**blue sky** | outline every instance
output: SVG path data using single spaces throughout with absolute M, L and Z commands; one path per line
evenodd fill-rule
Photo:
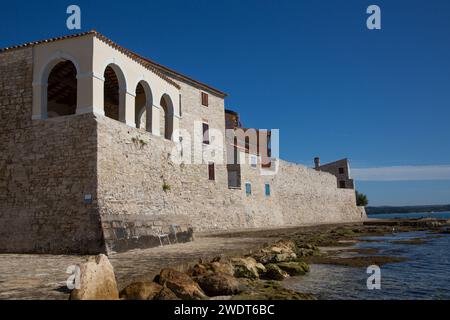
M 436 172 L 450 164 L 450 0 L 369 1 L 360 0 L 256 1 L 242 0 L 140 1 L 76 1 L 2 2 L 0 13 L 0 47 L 71 33 L 66 27 L 66 7 L 71 4 L 80 5 L 82 12 L 82 31 L 96 29 L 121 45 L 229 93 L 226 107 L 239 111 L 246 126 L 280 129 L 281 155 L 284 159 L 310 165 L 314 156 L 319 155 L 324 163 L 348 156 L 355 171 L 358 189 L 368 194 L 372 205 L 402 205 L 450 203 L 450 174 L 444 169 L 441 177 L 436 178 Z M 366 8 L 372 4 L 380 5 L 382 12 L 382 30 L 371 31 L 366 28 Z M 396 181 L 377 179 L 378 174 L 396 169 Z M 406 166 L 415 168 L 414 172 L 402 169 Z

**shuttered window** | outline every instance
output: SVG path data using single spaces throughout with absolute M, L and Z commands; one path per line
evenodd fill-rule
M 202 132 L 203 130 L 203 144 L 210 144 L 209 133 L 209 124 L 205 123 L 203 123 Z
M 208 99 L 208 94 L 202 92 L 201 94 L 201 98 L 202 104 L 203 106 L 207 106 L 209 105 L 208 102 L 209 102 Z
M 214 181 L 215 179 L 215 164 L 211 162 L 211 163 L 208 164 L 208 173 L 209 179 L 210 181 Z

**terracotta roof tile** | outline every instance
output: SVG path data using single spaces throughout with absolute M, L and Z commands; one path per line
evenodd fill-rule
M 195 84 L 206 90 L 210 91 L 223 97 L 227 97 L 227 94 L 219 90 L 201 82 L 180 73 L 149 59 L 137 54 L 132 51 L 121 46 L 93 29 L 91 31 L 47 39 L 38 41 L 30 42 L 20 45 L 13 46 L 0 49 L 0 52 L 4 52 L 36 45 L 80 37 L 88 35 L 93 35 L 102 41 L 124 54 L 136 61 L 148 69 L 156 74 L 161 78 L 180 90 L 180 86 L 166 75 L 162 72 L 165 72 L 181 79 Z

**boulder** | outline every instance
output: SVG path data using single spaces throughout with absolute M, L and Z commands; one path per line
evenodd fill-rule
M 228 261 L 215 261 L 210 264 L 210 269 L 215 273 L 224 273 L 233 276 L 234 274 L 234 268 L 232 264 Z
M 219 272 L 209 274 L 196 278 L 197 283 L 198 283 L 203 291 L 209 296 L 226 296 L 236 294 L 242 292 L 242 287 L 238 280 L 229 274 Z
M 193 277 L 195 277 L 205 275 L 209 273 L 225 273 L 230 275 L 234 275 L 234 268 L 232 264 L 228 261 L 220 260 L 222 261 L 214 261 L 210 263 L 202 264 L 201 263 L 197 264 L 188 271 L 188 274 Z
M 173 291 L 166 287 L 163 287 L 161 291 L 155 296 L 153 300 L 180 300 L 177 296 Z
M 280 262 L 293 261 L 297 259 L 297 256 L 295 252 L 297 249 L 295 243 L 292 241 L 287 240 L 285 241 L 280 241 L 262 250 L 253 256 L 259 262 L 263 264 L 275 263 Z
M 186 300 L 200 300 L 208 298 L 203 291 L 195 281 L 186 274 L 177 271 L 172 269 L 163 269 L 155 280 L 161 285 L 166 287 L 173 291 L 173 292 L 178 298 Z
M 163 290 L 162 286 L 154 282 L 138 282 L 132 284 L 128 286 L 120 292 L 120 298 L 126 300 L 152 300 Z
M 291 276 L 297 276 L 306 274 L 310 270 L 309 265 L 304 262 L 285 262 L 283 263 L 279 263 L 278 266 L 281 269 L 286 272 Z
M 119 298 L 117 285 L 113 267 L 105 255 L 102 254 L 95 257 L 88 258 L 86 262 L 80 264 L 79 267 L 80 273 L 79 282 L 75 289 L 71 293 L 70 300 L 118 300 Z
M 208 274 L 210 272 L 206 265 L 199 263 L 190 268 L 188 272 L 187 272 L 189 276 L 194 277 Z
M 230 261 L 234 267 L 234 276 L 240 278 L 259 279 L 259 273 L 264 273 L 266 270 L 263 264 L 257 262 L 254 258 L 250 257 L 244 258 L 235 258 Z
M 283 270 L 275 264 L 269 264 L 267 265 L 266 266 L 266 272 L 264 275 L 264 277 L 268 279 L 273 280 L 281 281 L 289 277 L 289 274 L 285 271 Z

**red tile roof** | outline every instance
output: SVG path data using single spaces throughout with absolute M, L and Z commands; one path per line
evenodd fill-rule
M 166 74 L 179 78 L 183 81 L 191 83 L 198 86 L 204 90 L 206 90 L 216 94 L 222 97 L 227 97 L 226 93 L 178 72 L 133 52 L 119 45 L 103 35 L 96 31 L 92 30 L 86 32 L 69 35 L 31 42 L 23 44 L 0 49 L 0 52 L 4 52 L 16 49 L 19 49 L 31 46 L 59 41 L 69 39 L 80 37 L 88 35 L 92 35 L 124 54 L 136 61 L 159 76 L 160 77 L 174 86 L 179 89 L 181 88 L 176 82 L 169 78 Z

